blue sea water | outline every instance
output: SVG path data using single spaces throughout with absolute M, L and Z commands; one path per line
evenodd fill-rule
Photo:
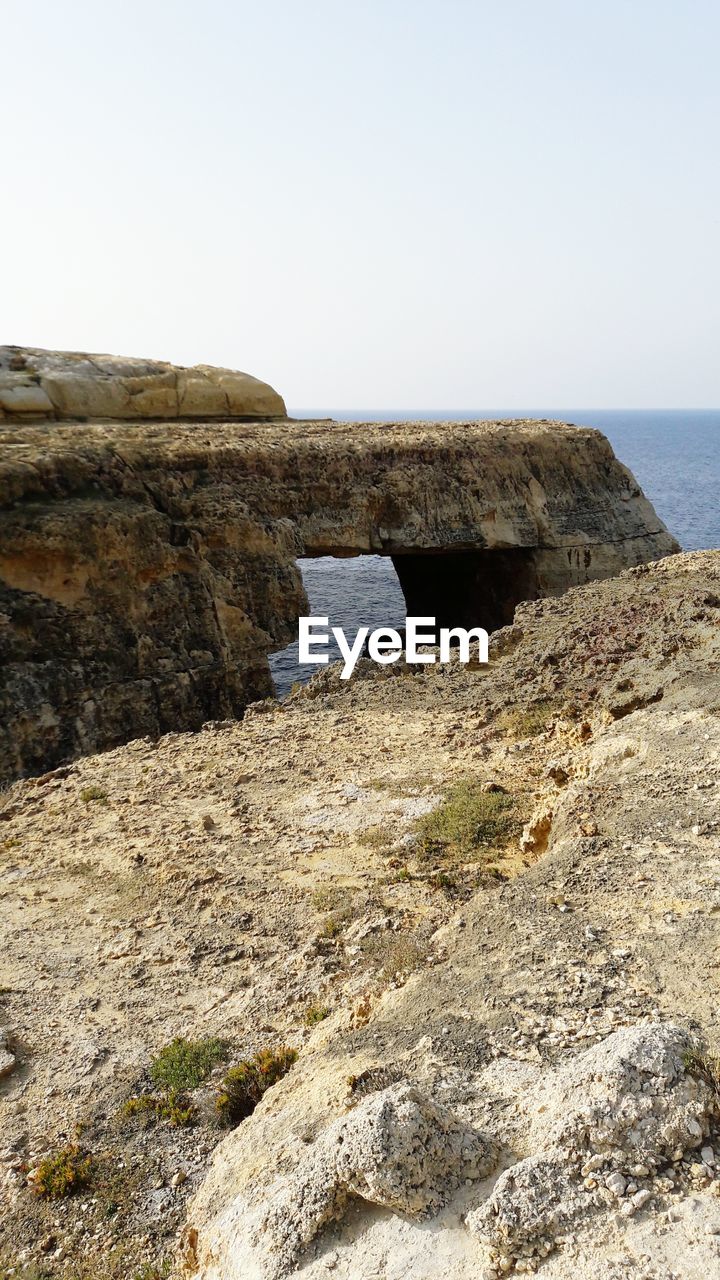
M 333 418 L 343 421 L 397 421 L 404 420 L 453 421 L 522 417 L 553 418 L 599 429 L 608 437 L 618 458 L 629 467 L 661 518 L 685 550 L 720 547 L 720 410 L 565 410 L 547 409 L 444 411 L 293 410 L 293 416 L 300 418 Z M 300 562 L 312 614 L 330 617 L 332 625 L 341 626 L 351 635 L 361 625 L 372 627 L 402 625 L 406 607 L 390 558 L 364 555 L 355 559 L 315 558 Z M 270 658 L 278 695 L 283 697 L 294 681 L 305 681 L 320 668 L 298 665 L 296 644 Z M 331 652 L 331 660 L 339 656 L 337 650 Z

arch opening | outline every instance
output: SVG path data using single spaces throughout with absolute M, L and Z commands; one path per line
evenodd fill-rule
M 308 597 L 310 616 L 329 617 L 329 625 L 341 627 L 352 638 L 360 627 L 390 627 L 403 631 L 406 615 L 435 617 L 437 627 L 483 627 L 490 632 L 512 622 L 515 605 L 538 595 L 537 577 L 532 549 L 516 548 L 503 550 L 431 551 L 356 556 L 318 555 L 299 558 L 297 562 Z M 298 658 L 298 639 L 268 657 L 277 697 L 285 697 L 295 683 L 305 683 L 322 668 L 317 665 L 300 665 Z M 328 649 L 330 662 L 339 661 L 341 654 L 333 641 Z

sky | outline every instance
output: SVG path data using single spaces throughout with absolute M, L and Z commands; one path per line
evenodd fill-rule
M 0 343 L 116 353 L 240 368 L 272 383 L 294 408 L 713 407 L 720 405 L 720 4 L 715 0 L 182 0 L 23 0 L 3 0 L 0 111 L 4 126 L 0 170 Z

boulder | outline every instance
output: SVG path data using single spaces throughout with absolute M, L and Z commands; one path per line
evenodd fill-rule
M 55 352 L 42 349 L 0 346 L 0 419 L 27 421 L 42 418 L 62 421 L 92 419 L 148 420 L 183 419 L 251 419 L 283 418 L 287 415 L 282 398 L 267 384 L 245 373 L 202 365 L 186 368 L 165 362 L 74 352 Z

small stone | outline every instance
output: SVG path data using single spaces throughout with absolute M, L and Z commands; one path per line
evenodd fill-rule
M 649 1201 L 652 1197 L 652 1192 L 648 1189 L 641 1189 L 632 1196 L 632 1203 L 637 1211 L 638 1210 L 642 1209 Z
M 184 1169 L 179 1169 L 173 1176 L 171 1180 L 171 1185 L 173 1188 L 177 1188 L 185 1183 L 187 1179 L 187 1174 Z
M 707 1164 L 712 1166 L 715 1162 L 715 1154 L 713 1148 L 707 1144 L 701 1150 L 701 1159 Z
M 626 1180 L 620 1172 L 612 1172 L 605 1180 L 605 1185 L 611 1192 L 619 1198 L 625 1194 L 627 1184 Z
M 12 1073 L 16 1065 L 16 1059 L 14 1055 L 5 1048 L 0 1048 L 0 1080 Z

